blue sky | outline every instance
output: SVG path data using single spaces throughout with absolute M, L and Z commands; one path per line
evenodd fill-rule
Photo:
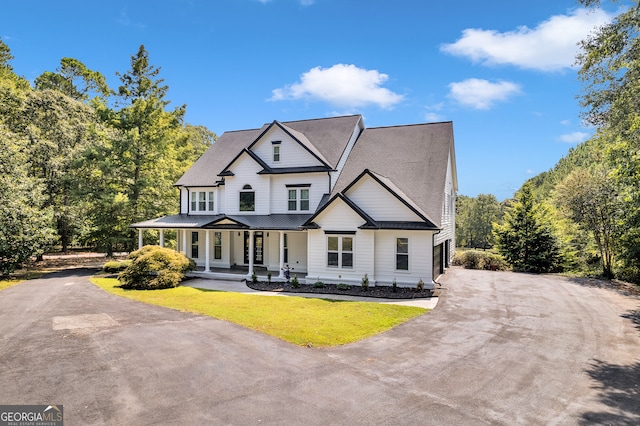
M 574 65 L 578 42 L 596 26 L 609 20 L 617 12 L 612 8 L 586 12 L 573 0 L 514 1 L 510 0 L 460 0 L 451 2 L 414 0 L 234 0 L 44 1 L 23 0 L 4 3 L 0 15 L 0 37 L 12 49 L 14 71 L 31 81 L 45 71 L 55 71 L 63 57 L 72 57 L 104 75 L 113 89 L 120 83 L 115 73 L 128 71 L 131 57 L 143 43 L 168 86 L 171 106 L 187 105 L 187 123 L 203 125 L 219 135 L 226 131 L 253 128 L 274 120 L 287 121 L 356 113 L 363 114 L 367 128 L 438 121 L 454 121 L 460 195 L 494 194 L 499 200 L 511 197 L 526 179 L 550 168 L 570 149 L 594 133 L 582 124 L 578 99 L 581 88 Z

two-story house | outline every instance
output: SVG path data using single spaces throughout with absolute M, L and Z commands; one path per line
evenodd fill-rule
M 139 230 L 139 245 L 143 244 L 142 229 L 160 230 L 160 244 L 164 245 L 164 229 L 177 230 L 177 248 L 193 259 L 207 274 L 239 267 L 249 276 L 254 273 L 270 271 L 280 278 L 287 267 L 302 280 L 331 282 L 358 283 L 366 273 L 372 285 L 389 285 L 395 280 L 398 286 L 415 286 L 421 278 L 428 288 L 433 288 L 433 281 L 448 266 L 455 239 L 455 202 L 457 183 L 452 122 L 373 128 L 365 128 L 361 115 L 287 122 L 275 121 L 259 129 L 225 132 L 176 183 L 180 190 L 180 213 L 131 225 Z

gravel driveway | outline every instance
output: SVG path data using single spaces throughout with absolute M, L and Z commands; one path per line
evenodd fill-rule
M 445 289 L 435 310 L 379 336 L 339 348 L 300 348 L 227 322 L 138 303 L 107 294 L 88 282 L 90 270 L 69 270 L 0 291 L 0 404 L 63 404 L 66 424 L 298 424 L 457 424 L 640 424 L 640 299 L 610 290 L 583 286 L 562 277 L 452 269 L 440 280 Z

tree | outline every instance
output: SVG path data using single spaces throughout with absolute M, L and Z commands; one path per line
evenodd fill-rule
M 463 247 L 481 248 L 486 249 L 492 247 L 493 243 L 492 234 L 492 223 L 500 220 L 501 216 L 501 211 L 500 204 L 494 195 L 490 194 L 480 194 L 474 198 L 463 196 L 458 196 L 456 200 L 456 229 L 457 245 Z
M 572 220 L 577 223 L 587 232 L 591 232 L 596 243 L 602 261 L 603 273 L 606 278 L 613 278 L 613 263 L 616 244 L 619 234 L 620 203 L 615 185 L 605 169 L 598 167 L 591 170 L 585 169 L 577 169 L 565 178 L 556 188 L 558 201 Z
M 12 67 L 10 62 L 15 58 L 12 55 L 9 47 L 0 39 L 0 67 L 9 71 L 12 71 Z
M 0 124 L 0 274 L 6 276 L 18 268 L 31 257 L 40 255 L 53 241 L 54 232 L 51 227 L 52 217 L 52 210 L 43 206 L 42 186 L 39 181 L 27 174 L 26 141 L 10 131 L 5 125 Z
M 494 224 L 494 230 L 498 251 L 513 268 L 518 271 L 541 273 L 555 271 L 559 269 L 561 257 L 558 242 L 542 207 L 534 201 L 530 184 L 525 184 L 516 195 L 515 201 L 505 214 L 503 224 Z
M 29 139 L 30 167 L 30 174 L 42 181 L 45 189 L 46 205 L 53 208 L 60 242 L 63 252 L 67 250 L 77 230 L 83 226 L 83 212 L 87 209 L 82 188 L 86 183 L 86 171 L 78 166 L 83 160 L 85 151 L 96 143 L 95 132 L 99 124 L 92 108 L 58 91 L 46 89 L 39 91 L 31 91 L 28 95 L 21 112 L 24 126 L 22 132 Z
M 636 1 L 607 24 L 601 27 L 593 34 L 581 43 L 581 51 L 576 60 L 580 67 L 579 76 L 584 85 L 581 100 L 582 107 L 586 108 L 585 117 L 588 122 L 597 126 L 599 131 L 608 135 L 608 161 L 613 172 L 612 176 L 619 188 L 619 195 L 624 201 L 624 216 L 622 220 L 627 231 L 622 235 L 620 243 L 622 251 L 621 256 L 625 264 L 624 269 L 629 270 L 638 277 L 640 273 L 640 196 L 636 183 L 640 180 L 640 136 L 640 42 L 640 4 Z M 580 0 L 585 6 L 598 6 L 601 2 L 597 0 Z
M 98 96 L 106 97 L 110 95 L 111 91 L 108 86 L 105 78 L 101 73 L 88 69 L 83 63 L 76 59 L 70 58 L 63 58 L 57 73 L 47 71 L 35 79 L 35 85 L 38 90 L 52 89 L 57 90 L 76 100 L 85 101 L 89 98 L 92 93 Z

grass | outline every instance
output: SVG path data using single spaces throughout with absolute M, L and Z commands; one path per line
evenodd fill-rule
M 41 277 L 47 271 L 39 270 L 20 270 L 10 275 L 11 276 L 7 278 L 0 279 L 0 291 L 10 287 L 14 286 L 23 282 L 27 280 L 34 279 Z
M 7 279 L 0 280 L 0 291 L 18 284 L 24 281 L 23 279 L 9 278 Z
M 380 333 L 423 314 L 429 310 L 423 308 L 366 302 L 349 302 L 312 298 L 251 295 L 229 292 L 204 290 L 187 287 L 179 287 L 170 289 L 145 291 L 120 289 L 118 279 L 93 277 L 91 281 L 99 287 L 113 294 L 143 302 L 229 321 L 297 345 L 324 347 L 348 344 Z

